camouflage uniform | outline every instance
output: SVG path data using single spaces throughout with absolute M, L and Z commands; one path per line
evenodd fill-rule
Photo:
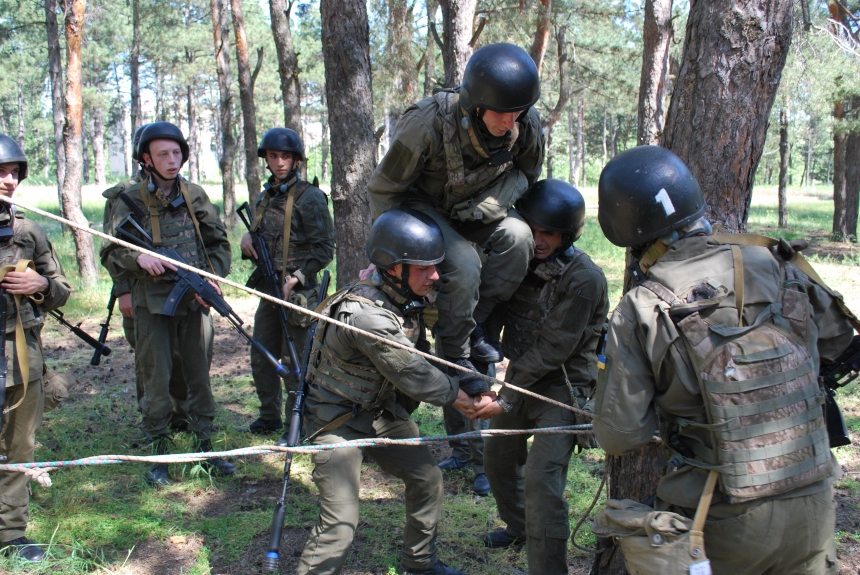
M 535 246 L 529 227 L 511 206 L 539 176 L 544 155 L 544 142 L 538 111 L 531 107 L 517 123 L 517 128 L 507 136 L 495 137 L 476 119 L 468 130 L 463 125 L 464 114 L 455 93 L 443 91 L 408 108 L 398 122 L 391 147 L 367 182 L 373 218 L 394 207 L 411 207 L 429 214 L 443 229 L 446 259 L 437 266 L 440 274 L 439 321 L 435 328 L 444 356 L 454 358 L 469 357 L 469 337 L 477 323 L 484 323 L 495 305 L 508 299 L 524 277 Z M 488 167 L 485 152 L 474 144 L 482 139 L 492 154 L 508 148 L 514 160 L 493 168 Z M 488 256 L 483 266 L 473 243 Z
M 410 438 L 420 436 L 419 429 L 395 397 L 395 389 L 416 400 L 438 405 L 449 405 L 455 401 L 459 390 L 456 379 L 448 376 L 421 357 L 333 325 L 320 324 L 315 338 L 306 408 L 306 424 L 315 444 L 327 444 L 362 438 Z M 315 453 L 312 458 L 314 464 L 313 479 L 320 492 L 320 516 L 311 533 L 298 567 L 298 575 L 340 573 L 358 522 L 359 487 L 362 453 L 361 449 L 341 449 Z M 404 480 L 407 523 L 403 533 L 402 564 L 406 569 L 426 569 L 437 562 L 436 529 L 441 516 L 443 492 L 441 473 L 427 445 L 365 448 L 384 471 Z M 388 287 L 380 288 L 362 282 L 341 291 L 331 298 L 323 313 L 361 329 L 410 346 L 420 345 L 424 335 L 421 316 L 404 317 L 397 306 L 406 302 Z
M 602 271 L 582 250 L 571 247 L 567 253 L 532 262 L 530 272 L 507 304 L 502 350 L 510 360 L 505 381 L 561 402 L 583 408 L 592 394 L 597 375 L 596 347 L 608 310 L 607 282 Z M 487 437 L 485 451 L 486 470 L 501 518 L 506 524 L 507 534 L 526 540 L 529 574 L 567 574 L 567 541 L 570 536 L 568 509 L 564 496 L 569 461 L 575 445 L 587 442 L 584 435 L 537 435 L 528 449 L 527 436 Z M 492 418 L 489 425 L 494 429 L 518 429 L 559 426 L 590 422 L 563 408 L 503 388 L 498 394 L 514 408 Z
M 275 270 L 280 275 L 283 270 L 283 238 L 286 198 L 292 187 L 295 195 L 290 230 L 289 252 L 286 273 L 298 278 L 299 282 L 290 295 L 290 302 L 313 310 L 318 300 L 318 272 L 326 267 L 333 259 L 335 243 L 334 227 L 326 195 L 318 188 L 292 175 L 286 191 L 281 191 L 272 176 L 269 180 L 269 189 L 258 197 L 256 209 L 260 211 L 262 203 L 266 202 L 258 228 L 264 239 Z M 254 383 L 260 402 L 260 417 L 265 420 L 280 420 L 283 394 L 280 378 L 268 361 L 252 348 L 251 361 Z M 275 304 L 262 299 L 255 314 L 253 336 L 267 349 L 280 356 L 283 365 L 290 365 L 289 353 Z M 288 328 L 300 360 L 305 347 L 311 317 L 290 311 Z M 267 293 L 268 287 L 259 267 L 248 280 L 247 286 Z M 294 395 L 289 395 L 285 410 L 287 422 L 294 403 Z M 295 379 L 290 378 L 288 391 L 297 391 Z
M 594 427 L 597 440 L 608 454 L 621 455 L 649 443 L 657 427 L 657 409 L 670 419 L 679 417 L 700 423 L 708 422 L 696 375 L 691 369 L 689 354 L 660 297 L 642 285 L 629 291 L 613 313 L 607 342 L 606 366 L 598 376 Z M 837 569 L 834 542 L 833 476 L 779 495 L 733 504 L 727 501 L 721 482 L 715 493 L 704 530 L 706 552 L 715 575 L 776 574 L 835 574 Z M 811 356 L 815 374 L 821 361 L 832 362 L 851 341 L 853 330 L 834 299 L 791 264 L 780 264 L 766 248 L 742 246 L 744 325 L 751 325 L 765 308 L 778 301 L 785 274 L 809 296 Z M 710 325 L 738 326 L 732 249 L 710 237 L 698 236 L 677 241 L 650 269 L 647 276 L 678 294 L 685 294 L 708 278 L 726 286 L 729 296 L 706 315 Z M 704 469 L 684 465 L 660 479 L 657 505 L 692 518 L 708 474 Z M 701 455 L 711 448 L 708 434 L 695 427 L 685 427 L 674 436 L 678 449 Z
M 19 369 L 15 339 L 16 315 L 14 297 L 7 294 L 6 358 L 8 369 L 6 384 L 6 408 L 14 406 L 23 400 L 18 407 L 7 413 L 0 440 L 0 454 L 6 456 L 8 464 L 34 462 L 35 435 L 42 421 L 46 398 L 43 370 L 44 361 L 40 336 L 46 310 L 56 309 L 65 304 L 72 289 L 63 274 L 61 265 L 45 232 L 39 225 L 25 218 L 24 212 L 15 210 L 14 235 L 11 240 L 0 241 L 0 266 L 13 265 L 22 259 L 34 261 L 36 273 L 49 280 L 49 287 L 44 293 L 21 297 L 20 317 L 23 324 L 27 347 L 29 375 L 25 383 Z M 29 476 L 16 472 L 0 472 L 0 543 L 9 542 L 24 536 L 29 517 Z

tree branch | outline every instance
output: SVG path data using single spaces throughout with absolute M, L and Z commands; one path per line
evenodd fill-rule
M 253 92 L 257 77 L 261 69 L 262 64 L 264 55 L 264 46 L 258 48 L 257 54 L 258 58 L 253 72 L 251 76 L 251 91 Z
M 482 16 L 479 19 L 478 25 L 473 35 L 468 44 L 470 47 L 474 48 L 475 44 L 477 41 L 488 20 L 486 17 Z
M 437 31 L 436 27 L 435 22 L 429 22 L 429 26 L 433 36 L 440 50 L 444 50 L 444 42 L 440 37 Z

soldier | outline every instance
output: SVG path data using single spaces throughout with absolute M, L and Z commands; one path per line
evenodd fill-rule
M 831 363 L 850 343 L 853 331 L 839 301 L 795 265 L 777 257 L 761 243 L 746 242 L 744 236 L 711 237 L 711 226 L 703 216 L 707 206 L 698 183 L 678 156 L 663 148 L 642 145 L 615 156 L 604 168 L 599 181 L 599 220 L 605 236 L 615 245 L 632 248 L 639 283 L 626 294 L 612 315 L 596 396 L 594 429 L 598 442 L 608 454 L 623 455 L 650 442 L 658 425 L 671 470 L 658 483 L 656 508 L 692 517 L 701 500 L 706 501 L 717 474 L 720 480 L 704 526 L 704 548 L 714 574 L 835 574 L 837 570 L 834 542 L 835 508 L 832 495 L 835 467 L 823 421 L 817 376 L 820 362 Z
M 60 308 L 68 299 L 71 289 L 45 231 L 37 224 L 27 219 L 23 213 L 4 203 L 0 207 L 0 285 L 5 293 L 6 305 L 6 361 L 8 368 L 5 384 L 5 420 L 0 438 L 0 453 L 8 463 L 34 462 L 35 435 L 41 423 L 46 400 L 43 377 L 43 355 L 40 335 L 45 311 Z M 44 550 L 25 536 L 29 515 L 29 476 L 18 472 L 0 472 L 0 549 L 13 552 L 26 561 L 39 562 L 45 558 Z M 27 178 L 28 162 L 19 145 L 10 137 L 0 134 L 0 195 L 11 198 L 20 182 Z M 22 327 L 27 346 L 18 347 L 16 343 L 16 326 Z
M 440 265 L 439 319 L 434 329 L 443 357 L 474 370 L 469 358 L 489 364 L 503 360 L 492 334 L 485 334 L 483 324 L 496 304 L 508 300 L 525 275 L 535 247 L 529 228 L 512 206 L 540 174 L 545 149 L 539 114 L 533 106 L 540 94 L 539 75 L 532 58 L 521 48 L 507 43 L 490 44 L 476 51 L 467 63 L 462 84 L 458 89 L 441 91 L 408 108 L 399 120 L 390 149 L 372 175 L 368 185 L 372 214 L 375 219 L 390 208 L 407 207 L 422 211 L 434 219 L 443 231 L 446 258 Z M 479 252 L 487 256 L 483 266 Z
M 102 194 L 106 199 L 103 221 L 103 229 L 108 230 L 112 219 L 114 210 L 118 200 L 123 200 L 124 192 L 133 185 L 149 177 L 142 160 L 137 156 L 137 149 L 141 134 L 147 125 L 143 125 L 135 131 L 132 144 L 132 160 L 139 163 L 139 169 L 132 178 L 121 182 L 106 190 Z M 135 347 L 132 293 L 131 283 L 134 279 L 132 274 L 128 273 L 117 272 L 114 277 L 112 292 L 116 294 L 122 319 L 122 323 L 124 334 L 131 348 Z M 169 428 L 174 432 L 187 431 L 187 418 L 181 403 L 187 399 L 187 387 L 185 383 L 181 367 L 181 356 L 177 354 L 174 358 L 174 364 L 169 384 L 169 391 L 173 407 Z M 141 382 L 137 381 L 136 386 L 138 403 L 142 399 L 143 393 Z
M 602 271 L 584 252 L 573 245 L 583 232 L 586 204 L 577 189 L 562 180 L 548 179 L 535 183 L 517 203 L 517 209 L 530 226 L 535 240 L 535 257 L 529 265 L 529 273 L 506 305 L 502 349 L 510 361 L 506 374 L 507 382 L 581 409 L 592 396 L 597 376 L 596 348 L 609 306 L 606 280 Z M 496 549 L 526 543 L 529 574 L 554 575 L 567 573 L 567 541 L 570 535 L 567 503 L 564 496 L 569 461 L 576 445 L 591 447 L 582 435 L 536 435 L 529 450 L 526 435 L 490 437 L 486 440 L 485 466 L 500 517 L 507 525 L 484 536 L 484 545 Z M 491 417 L 490 426 L 494 429 L 527 429 L 569 425 L 588 422 L 570 411 L 506 388 L 498 393 L 488 393 L 496 401 L 477 411 L 476 417 Z
M 175 266 L 152 257 L 107 241 L 101 249 L 102 264 L 112 273 L 132 273 L 132 299 L 134 304 L 135 358 L 136 377 L 143 387 L 143 396 L 139 403 L 143 418 L 144 430 L 153 437 L 153 447 L 157 454 L 167 454 L 171 443 L 167 431 L 173 409 L 169 388 L 174 354 L 182 353 L 182 366 L 188 390 L 187 406 L 188 428 L 195 434 L 197 451 L 212 451 L 211 426 L 215 413 L 215 405 L 209 381 L 213 332 L 208 307 L 198 296 L 189 294 L 174 316 L 163 315 L 161 311 L 175 283 L 169 277 Z M 231 254 L 227 236 L 216 207 L 212 205 L 203 189 L 181 179 L 178 173 L 188 157 L 188 145 L 178 127 L 167 122 L 156 122 L 146 127 L 139 142 L 138 155 L 143 161 L 150 176 L 125 190 L 130 202 L 117 202 L 109 229 L 114 229 L 128 216 L 138 217 L 156 244 L 173 247 L 191 266 L 207 269 L 220 276 L 226 276 L 230 268 Z M 169 485 L 170 479 L 167 464 L 154 464 L 144 477 L 152 485 Z M 210 457 L 203 466 L 221 475 L 234 474 L 235 466 L 223 460 Z
M 318 298 L 318 273 L 333 260 L 335 243 L 334 227 L 326 196 L 320 189 L 301 179 L 299 169 L 304 157 L 304 145 L 296 132 L 286 128 L 273 128 L 265 133 L 258 149 L 258 156 L 264 158 L 272 174 L 263 193 L 258 196 L 252 229 L 263 236 L 275 270 L 279 274 L 283 299 L 312 310 Z M 265 433 L 282 429 L 281 410 L 283 395 L 281 381 L 273 367 L 252 347 L 251 361 L 254 383 L 260 402 L 260 417 L 249 425 L 251 433 Z M 275 304 L 261 299 L 255 316 L 253 336 L 269 350 L 280 354 L 284 365 L 290 365 L 287 343 Z M 301 360 L 311 318 L 293 311 L 289 316 L 288 329 Z M 250 234 L 246 232 L 241 241 L 242 258 L 257 258 Z M 262 271 L 259 266 L 248 280 L 248 287 L 269 291 L 264 282 Z M 295 395 L 289 394 L 286 402 L 285 419 L 289 422 Z M 278 443 L 285 445 L 289 432 L 288 428 Z M 297 391 L 295 383 L 291 379 L 289 392 Z
M 305 419 L 313 444 L 330 444 L 359 438 L 418 438 L 419 430 L 396 396 L 395 390 L 414 401 L 424 401 L 436 405 L 453 405 L 466 412 L 472 411 L 475 396 L 487 388 L 484 381 L 467 375 L 459 379 L 448 376 L 421 357 L 333 325 L 321 324 L 316 331 L 309 371 L 310 382 Z M 418 211 L 397 209 L 380 216 L 371 229 L 367 246 L 368 257 L 377 269 L 372 279 L 347 287 L 328 299 L 321 313 L 383 337 L 421 349 L 428 349 L 423 320 L 425 297 L 439 277 L 435 267 L 445 257 L 441 228 L 429 217 Z M 411 574 L 457 575 L 461 573 L 438 560 L 436 542 L 437 524 L 441 517 L 443 492 L 441 474 L 427 445 L 411 446 L 387 446 L 365 449 L 383 470 L 405 481 L 407 523 L 401 557 L 403 569 Z M 363 451 L 357 448 L 315 452 L 313 478 L 320 491 L 320 515 L 303 552 L 297 573 L 319 575 L 340 573 L 358 521 L 359 483 Z

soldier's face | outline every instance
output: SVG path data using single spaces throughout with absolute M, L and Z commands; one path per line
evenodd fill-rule
M 521 111 L 500 113 L 490 110 L 485 110 L 482 119 L 489 132 L 496 137 L 504 136 L 508 132 L 512 130 Z
M 535 244 L 535 252 L 534 257 L 537 259 L 546 259 L 560 247 L 563 241 L 563 237 L 561 233 L 547 230 L 541 227 L 530 224 Z
M 11 198 L 15 191 L 19 182 L 19 172 L 20 168 L 19 163 L 15 162 L 13 163 L 6 163 L 0 164 L 0 192 L 3 196 Z
M 178 143 L 172 140 L 162 139 L 158 139 L 152 141 L 149 145 L 149 152 L 143 154 L 143 158 L 147 166 L 154 166 L 158 173 L 170 181 L 177 176 L 182 166 L 182 152 Z
M 439 280 L 439 275 L 436 269 L 435 265 L 425 266 L 410 265 L 409 270 L 408 284 L 413 293 L 421 297 L 426 296 L 430 291 L 434 283 Z M 388 271 L 398 279 L 402 279 L 402 264 L 398 264 Z
M 290 172 L 292 171 L 295 163 L 295 158 L 291 152 L 287 152 L 275 150 L 266 150 L 266 161 L 270 170 L 278 180 L 285 180 Z

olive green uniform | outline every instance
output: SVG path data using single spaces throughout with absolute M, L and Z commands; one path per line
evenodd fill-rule
M 173 317 L 160 313 L 175 283 L 168 273 L 152 277 L 137 264 L 139 252 L 105 241 L 101 251 L 102 264 L 112 273 L 129 273 L 133 274 L 132 297 L 135 305 L 134 326 L 136 375 L 143 388 L 143 397 L 138 402 L 143 416 L 144 430 L 154 437 L 166 436 L 173 409 L 169 388 L 175 353 L 182 353 L 182 367 L 189 394 L 183 406 L 188 414 L 189 428 L 202 442 L 211 438 L 211 423 L 215 413 L 215 405 L 210 386 L 209 371 L 212 355 L 212 323 L 208 312 L 196 302 L 193 291 L 189 290 Z M 189 264 L 207 270 L 207 254 L 216 275 L 224 277 L 229 273 L 231 254 L 227 236 L 216 207 L 212 205 L 203 189 L 193 184 L 186 184 L 190 203 L 199 224 L 202 241 L 197 235 L 186 204 L 175 210 L 165 206 L 157 193 L 147 192 L 145 181 L 127 188 L 126 193 L 146 215 L 141 225 L 152 235 L 152 225 L 148 210 L 149 204 L 157 211 L 163 246 L 175 249 Z M 109 229 L 113 229 L 133 211 L 123 202 L 117 202 Z M 173 200 L 180 191 L 175 190 L 165 201 Z
M 22 403 L 7 414 L 0 439 L 0 454 L 5 455 L 9 464 L 34 462 L 35 434 L 41 423 L 45 406 L 42 345 L 40 335 L 46 311 L 59 308 L 68 300 L 71 289 L 63 273 L 61 265 L 45 232 L 38 224 L 26 219 L 23 212 L 15 210 L 14 235 L 11 241 L 0 241 L 0 266 L 13 265 L 22 259 L 34 261 L 36 273 L 48 280 L 49 286 L 44 293 L 20 297 L 21 307 L 20 313 L 27 345 L 29 376 L 25 387 L 19 367 L 15 340 L 16 310 L 13 296 L 7 295 L 6 359 L 8 370 L 6 385 L 6 407 L 10 408 L 23 399 Z M 24 537 L 29 517 L 29 476 L 16 472 L 0 472 L 0 544 Z
M 289 192 L 295 195 L 291 218 L 289 245 L 286 272 L 300 280 L 290 295 L 290 302 L 313 310 L 318 300 L 318 273 L 330 263 L 334 256 L 335 238 L 333 221 L 329 211 L 327 197 L 320 189 L 292 175 L 286 191 L 270 177 L 268 190 L 257 198 L 256 210 L 260 211 L 262 202 L 267 201 L 257 229 L 263 236 L 275 270 L 280 276 L 283 270 L 283 241 L 286 200 Z M 254 383 L 260 402 L 260 417 L 266 420 L 280 420 L 283 395 L 281 381 L 274 367 L 252 347 L 251 361 Z M 261 300 L 255 315 L 253 335 L 267 350 L 280 355 L 283 365 L 291 365 L 286 339 L 283 333 L 276 305 L 266 300 Z M 312 318 L 294 311 L 289 314 L 288 328 L 300 362 L 307 340 L 307 334 Z M 248 280 L 248 287 L 268 292 L 269 288 L 259 267 Z M 294 395 L 289 395 L 284 415 L 288 422 L 294 401 Z M 289 392 L 297 392 L 297 381 L 291 377 L 287 382 Z
M 477 323 L 483 323 L 497 303 L 507 301 L 525 275 L 535 246 L 529 227 L 511 206 L 540 175 L 544 152 L 544 141 L 538 112 L 532 107 L 518 120 L 516 130 L 504 137 L 493 137 L 480 121 L 473 121 L 468 130 L 463 126 L 464 112 L 457 102 L 457 94 L 443 91 L 408 108 L 398 122 L 391 147 L 370 178 L 368 185 L 372 215 L 374 219 L 387 210 L 398 207 L 411 207 L 427 213 L 441 226 L 445 245 L 445 260 L 437 265 L 441 278 L 438 300 L 439 320 L 435 329 L 443 356 L 457 358 L 470 356 L 469 337 Z M 493 154 L 508 149 L 514 160 L 494 168 L 487 166 L 486 150 Z M 483 266 L 473 243 L 487 255 Z M 473 140 L 486 146 L 476 146 Z
M 595 352 L 608 310 L 607 282 L 602 271 L 582 250 L 572 248 L 565 254 L 531 262 L 529 274 L 507 304 L 502 350 L 510 360 L 505 381 L 581 409 L 592 394 L 597 376 L 597 360 Z M 531 575 L 567 574 L 567 541 L 570 536 L 568 506 L 564 496 L 569 462 L 576 443 L 587 444 L 586 436 L 568 435 L 536 435 L 529 450 L 526 435 L 487 437 L 485 451 L 485 467 L 499 512 L 509 534 L 526 539 L 529 571 Z M 590 422 L 567 410 L 504 387 L 499 395 L 514 407 L 511 411 L 492 418 L 489 425 L 494 429 L 523 429 L 570 425 Z
M 629 290 L 613 314 L 607 339 L 606 366 L 598 376 L 594 428 L 597 440 L 608 454 L 622 455 L 650 442 L 657 428 L 657 409 L 664 413 L 664 418 L 682 417 L 697 423 L 708 422 L 696 375 L 692 370 L 687 349 L 667 311 L 668 306 L 652 291 L 642 286 Z M 834 542 L 835 510 L 831 477 L 778 495 L 730 505 L 719 486 L 715 493 L 704 530 L 706 552 L 715 575 L 776 574 L 835 574 L 837 569 Z M 707 318 L 710 325 L 738 326 L 732 246 L 721 245 L 713 238 L 699 236 L 677 241 L 650 269 L 647 276 L 678 294 L 689 293 L 707 278 L 728 288 L 728 296 Z M 799 282 L 809 297 L 811 315 L 811 358 L 817 374 L 820 361 L 832 362 L 850 342 L 854 331 L 834 300 L 794 266 L 786 263 L 784 271 Z M 751 326 L 762 311 L 778 299 L 784 281 L 780 264 L 766 248 L 740 246 L 743 264 L 743 324 Z M 657 489 L 658 506 L 692 518 L 707 479 L 707 470 L 685 465 L 662 478 Z M 711 447 L 708 435 L 693 427 L 684 427 L 677 436 L 681 449 L 699 454 Z
M 396 398 L 394 389 L 416 400 L 438 405 L 448 405 L 456 401 L 459 389 L 456 381 L 419 356 L 333 325 L 320 324 L 315 341 L 305 419 L 308 433 L 319 433 L 312 441 L 317 444 L 327 444 L 362 438 L 411 438 L 420 436 L 418 428 Z M 313 454 L 313 479 L 320 492 L 320 516 L 311 533 L 298 567 L 298 575 L 340 573 L 358 522 L 359 489 L 362 454 L 361 449 L 337 449 Z M 441 473 L 428 445 L 412 446 L 386 446 L 365 449 L 383 470 L 403 480 L 406 484 L 405 499 L 407 522 L 403 533 L 402 566 L 413 569 L 429 568 L 437 562 L 436 533 L 442 510 L 443 489 Z M 421 345 L 423 328 L 420 316 L 405 317 L 393 302 L 405 303 L 390 288 L 379 289 L 363 283 L 349 287 L 333 296 L 324 312 L 338 320 L 406 345 Z
M 174 364 L 169 384 L 169 391 L 173 404 L 174 418 L 185 419 L 185 414 L 181 404 L 187 397 L 187 390 L 181 366 L 181 356 L 177 354 L 174 358 Z M 133 185 L 140 182 L 140 177 L 138 173 L 132 178 L 119 183 L 101 193 L 106 200 L 103 222 L 103 230 L 109 230 L 117 202 L 121 202 L 119 195 Z M 113 293 L 118 298 L 122 295 L 132 293 L 133 276 L 129 273 L 118 271 L 113 280 Z M 135 348 L 134 327 L 134 318 L 129 318 L 121 315 L 124 334 L 130 346 Z M 136 381 L 137 398 L 139 403 L 143 395 L 143 389 L 140 382 Z

